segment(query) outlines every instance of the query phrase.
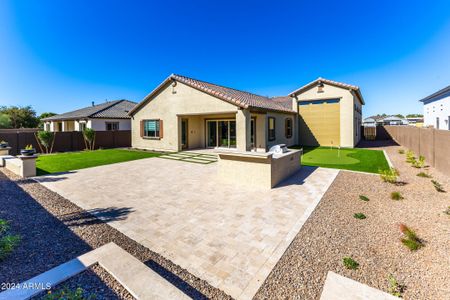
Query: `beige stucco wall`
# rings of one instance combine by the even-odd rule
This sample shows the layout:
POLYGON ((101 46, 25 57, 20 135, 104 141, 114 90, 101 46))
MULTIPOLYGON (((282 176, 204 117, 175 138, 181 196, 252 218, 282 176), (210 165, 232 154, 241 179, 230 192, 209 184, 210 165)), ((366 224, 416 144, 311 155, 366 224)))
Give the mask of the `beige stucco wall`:
MULTIPOLYGON (((355 111, 354 104, 356 103, 360 104, 356 96, 349 90, 326 84, 324 84, 323 92, 319 93, 316 85, 296 96, 298 101, 306 101, 339 98, 340 100, 340 147, 354 147, 359 140, 356 138, 355 125, 355 111)), ((298 105, 296 109, 298 112, 298 105)), ((299 141, 300 145, 301 141, 299 141)))
POLYGON ((236 115, 238 109, 236 106, 206 94, 202 92, 178 82, 175 87, 168 85, 149 102, 134 114, 132 121, 132 147, 145 149, 169 151, 177 151, 181 150, 181 118, 189 116, 192 117, 192 128, 193 134, 188 138, 201 147, 201 142, 204 138, 204 122, 204 118, 200 117, 194 118, 195 115, 223 115, 225 112, 228 115, 236 115), (163 120, 163 139, 145 139, 140 136, 140 121, 145 119, 159 119, 163 120))
MULTIPOLYGON (((296 144, 296 140, 295 135, 298 134, 296 130, 297 119, 296 115, 292 114, 287 114, 271 112, 267 112, 266 118, 273 117, 275 118, 275 131, 276 133, 274 141, 268 141, 268 129, 266 125, 266 130, 267 149, 270 149, 271 146, 278 144, 286 144, 288 147, 296 144), (293 127, 292 138, 286 138, 285 133, 285 118, 291 118, 293 127)), ((266 119, 266 124, 268 124, 268 122, 266 119)))

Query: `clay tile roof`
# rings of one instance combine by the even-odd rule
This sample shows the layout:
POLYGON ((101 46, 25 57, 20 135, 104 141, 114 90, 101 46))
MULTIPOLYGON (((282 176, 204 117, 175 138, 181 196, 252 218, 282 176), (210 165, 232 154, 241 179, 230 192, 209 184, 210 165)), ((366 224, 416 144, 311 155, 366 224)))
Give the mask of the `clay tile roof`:
POLYGON ((274 111, 293 113, 292 104, 287 107, 285 98, 283 101, 274 101, 274 98, 271 98, 254 94, 249 92, 242 91, 235 89, 214 84, 179 75, 174 74, 170 77, 175 80, 196 88, 200 90, 234 104, 243 108, 255 108, 274 111))
POLYGON ((315 80, 305 85, 294 91, 289 94, 290 96, 294 96, 299 94, 307 90, 320 82, 339 87, 351 90, 353 90, 356 94, 360 100, 362 104, 365 104, 359 87, 357 86, 344 83, 331 80, 319 77, 315 80))
POLYGON ((291 105, 286 105, 288 97, 283 100, 274 101, 274 98, 262 96, 251 93, 199 80, 176 74, 172 74, 167 78, 137 105, 130 111, 129 115, 132 115, 149 101, 153 95, 154 95, 169 83, 174 81, 182 83, 205 93, 242 108, 258 109, 262 110, 289 113, 295 113, 291 105))

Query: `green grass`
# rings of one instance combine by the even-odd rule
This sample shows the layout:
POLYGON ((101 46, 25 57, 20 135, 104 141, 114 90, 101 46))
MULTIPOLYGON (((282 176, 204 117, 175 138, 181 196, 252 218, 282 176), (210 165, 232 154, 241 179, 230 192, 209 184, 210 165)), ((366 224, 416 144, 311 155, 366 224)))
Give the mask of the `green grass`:
MULTIPOLYGON (((304 153, 302 159, 302 165, 341 169, 373 173, 379 173, 379 169, 388 169, 389 167, 388 163, 385 158, 383 151, 377 150, 342 148, 339 151, 337 148, 323 147, 311 147, 303 146, 304 153)), ((301 148, 300 146, 292 148, 301 148)))
POLYGON ((37 175, 43 175, 53 173, 64 172, 86 168, 110 164, 134 160, 160 156, 160 153, 119 149, 106 149, 104 150, 87 151, 60 153, 56 154, 42 155, 39 156, 36 163, 37 175))
POLYGON ((344 257, 343 259, 343 263, 346 268, 349 269, 354 270, 358 269, 359 265, 355 260, 350 257, 344 257))
POLYGON ((366 219, 366 216, 362 213, 356 213, 352 216, 354 216, 354 218, 359 219, 363 220, 361 219, 366 219))

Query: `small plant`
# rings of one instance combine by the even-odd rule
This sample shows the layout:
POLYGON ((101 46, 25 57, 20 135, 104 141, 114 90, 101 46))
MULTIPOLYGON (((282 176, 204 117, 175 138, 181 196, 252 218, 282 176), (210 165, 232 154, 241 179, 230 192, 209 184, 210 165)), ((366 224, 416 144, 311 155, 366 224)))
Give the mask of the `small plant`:
POLYGON ((421 155, 418 160, 414 159, 412 162, 412 166, 416 168, 423 168, 425 165, 425 157, 421 155))
POLYGON ((354 218, 359 219, 364 219, 367 217, 362 213, 356 213, 352 216, 354 216, 354 218))
POLYGON ((24 149, 27 150, 33 150, 34 149, 32 145, 30 144, 28 145, 26 145, 24 149))
POLYGON ((343 263, 346 268, 349 269, 354 270, 358 269, 359 265, 359 263, 358 263, 350 257, 344 257, 343 259, 343 263))
POLYGON ((398 152, 400 154, 404 154, 405 153, 404 149, 399 149, 398 152))
POLYGON ((413 163, 415 160, 416 159, 415 156, 414 152, 410 150, 409 149, 406 153, 406 162, 411 163, 413 163))
POLYGON ((1 219, 0 220, 0 261, 3 261, 8 255, 12 253, 19 243, 21 238, 19 235, 15 235, 9 234, 9 228, 10 230, 9 222, 5 220, 1 219))
POLYGON ((400 230, 404 236, 405 237, 401 238, 401 242, 412 251, 415 251, 424 246, 423 242, 419 239, 414 231, 406 226, 405 224, 400 224, 400 230))
POLYGON ((400 192, 392 192, 391 195, 391 199, 394 200, 401 200, 405 198, 401 195, 401 193, 400 192))
POLYGON ((92 294, 88 296, 84 296, 84 291, 81 287, 76 288, 78 289, 72 290, 65 286, 65 287, 54 292, 49 291, 47 295, 45 295, 43 299, 46 300, 91 300, 96 298, 96 294, 92 294))
POLYGON ((438 192, 442 192, 442 193, 446 192, 442 185, 440 183, 435 180, 431 180, 431 181, 433 184, 433 185, 438 192))
POLYGON ((448 206, 446 210, 445 209, 444 213, 450 216, 450 206, 448 206))
POLYGON ((394 168, 391 168, 382 170, 379 171, 381 179, 385 182, 394 183, 398 182, 397 181, 398 176, 400 175, 398 170, 394 168))
POLYGON ((432 176, 425 172, 421 172, 417 174, 418 177, 429 178, 433 177, 432 176))
POLYGON ((395 277, 391 274, 388 276, 389 288, 388 290, 391 295, 398 297, 402 297, 405 287, 404 285, 400 285, 395 277))
POLYGON ((360 195, 359 198, 360 200, 368 202, 366 201, 369 201, 369 198, 363 195, 360 195))

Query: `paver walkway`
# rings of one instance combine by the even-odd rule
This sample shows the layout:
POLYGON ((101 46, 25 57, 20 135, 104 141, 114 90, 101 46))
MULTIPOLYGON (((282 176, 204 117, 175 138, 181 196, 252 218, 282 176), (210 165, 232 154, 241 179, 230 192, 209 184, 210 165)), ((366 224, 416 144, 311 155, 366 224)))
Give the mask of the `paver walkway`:
POLYGON ((207 164, 217 162, 218 159, 216 154, 197 153, 195 152, 177 152, 175 153, 170 153, 160 156, 160 158, 169 159, 187 162, 203 164, 207 164))
POLYGON ((152 250, 166 257, 198 277, 238 299, 248 299, 252 298, 315 207, 338 173, 338 170, 304 167, 300 172, 270 191, 263 191, 221 183, 216 178, 218 164, 190 164, 180 161, 157 158, 146 159, 80 170, 72 173, 41 177, 37 179, 43 184, 86 210, 112 208, 131 208, 131 213, 116 219, 107 216, 110 225, 152 250))

